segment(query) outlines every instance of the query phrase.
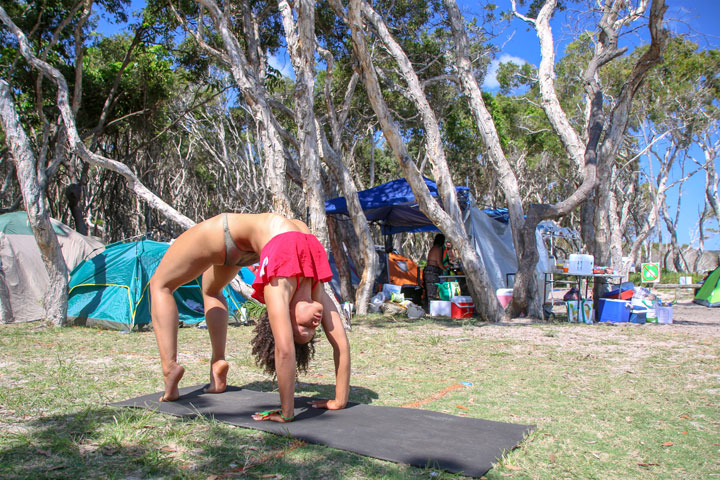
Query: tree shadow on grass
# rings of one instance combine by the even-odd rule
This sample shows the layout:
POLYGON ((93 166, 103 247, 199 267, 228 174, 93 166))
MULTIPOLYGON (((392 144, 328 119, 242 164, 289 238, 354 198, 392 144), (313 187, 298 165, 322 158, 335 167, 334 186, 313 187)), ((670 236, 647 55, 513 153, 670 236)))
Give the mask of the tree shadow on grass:
POLYGON ((427 316, 414 320, 410 319, 404 314, 391 315, 369 314, 370 315, 354 317, 352 324, 354 326, 365 326, 374 328, 401 329, 418 326, 442 327, 447 328, 466 328, 470 326, 481 326, 484 322, 478 318, 472 318, 456 319, 448 317, 431 317, 427 316))
MULTIPOLYGON (((330 384, 309 382, 305 381, 301 376, 296 385, 295 392, 296 397, 305 396, 320 399, 331 399, 335 397, 335 383, 330 384)), ((351 385, 350 390, 349 401, 357 403, 370 404, 374 400, 379 398, 379 394, 373 390, 361 386, 351 385)), ((265 392, 272 392, 277 391, 277 383, 272 381, 255 381, 242 386, 240 388, 256 391, 265 392)))
POLYGON ((429 331, 434 328, 460 329, 471 328, 481 328, 493 326, 512 327, 521 327, 551 325, 566 323, 566 317, 559 316, 555 316, 550 320, 541 320, 525 318, 520 318, 498 322, 489 322, 477 317, 463 318, 458 319, 449 317, 434 317, 426 316, 416 320, 412 320, 403 315, 391 315, 369 314, 371 315, 354 317, 352 326, 363 326, 381 329, 405 329, 409 327, 427 327, 429 331))
POLYGON ((29 422, 19 431, 12 433, 6 432, 0 444, 0 477, 7 479, 52 478, 207 478, 212 475, 225 475, 234 478, 245 471, 253 475, 273 474, 287 478, 345 478, 362 476, 373 478, 426 478, 428 473, 422 469, 382 462, 351 453, 296 441, 292 438, 228 425, 206 417, 183 418, 160 415, 153 411, 124 408, 99 407, 85 409, 79 412, 43 417, 29 422))

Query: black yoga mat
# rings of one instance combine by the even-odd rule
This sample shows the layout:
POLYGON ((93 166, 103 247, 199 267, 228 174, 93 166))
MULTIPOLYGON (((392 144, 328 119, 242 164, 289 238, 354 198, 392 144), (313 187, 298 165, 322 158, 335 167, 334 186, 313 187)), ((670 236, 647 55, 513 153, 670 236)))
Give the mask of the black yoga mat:
POLYGON ((113 406, 146 408, 177 416, 211 415, 218 421, 295 438, 380 459, 422 467, 436 468, 466 475, 479 477, 486 473, 504 452, 513 449, 534 427, 451 415, 419 409, 379 406, 351 403, 343 410, 332 411, 308 407, 309 397, 295 397, 295 422, 282 424, 269 421, 256 422, 250 417, 253 413, 280 407, 278 393, 262 392, 229 386, 223 394, 205 394, 202 390, 203 386, 181 388, 181 396, 176 402, 159 402, 160 392, 112 404, 113 406))

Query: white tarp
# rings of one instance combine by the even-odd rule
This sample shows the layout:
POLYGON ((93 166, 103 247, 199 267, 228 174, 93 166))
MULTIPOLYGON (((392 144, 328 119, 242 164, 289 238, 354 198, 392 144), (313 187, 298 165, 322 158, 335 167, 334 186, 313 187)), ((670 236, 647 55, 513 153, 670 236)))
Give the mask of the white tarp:
MULTIPOLYGON (((503 288, 512 288, 514 276, 510 276, 509 286, 506 282, 508 274, 515 274, 517 270, 517 260, 510 225, 491 218, 490 216, 471 204, 465 212, 465 228, 486 271, 494 291, 503 288)), ((536 238, 539 254, 539 261, 536 269, 537 273, 538 289, 542 293, 544 282, 544 273, 550 271, 549 262, 547 251, 539 231, 536 231, 536 238)))

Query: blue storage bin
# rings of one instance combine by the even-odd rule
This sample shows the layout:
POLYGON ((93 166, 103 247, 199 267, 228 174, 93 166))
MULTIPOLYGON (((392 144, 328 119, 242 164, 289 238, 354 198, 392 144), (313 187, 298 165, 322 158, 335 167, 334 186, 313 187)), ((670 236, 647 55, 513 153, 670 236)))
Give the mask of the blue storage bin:
POLYGON ((645 324, 647 320, 647 308, 641 307, 633 306, 630 312, 629 318, 629 322, 639 324, 645 324))
POLYGON ((622 300, 610 299, 599 299, 597 303, 598 305, 597 321, 600 322, 621 323, 625 323, 629 321, 631 306, 630 302, 622 300))

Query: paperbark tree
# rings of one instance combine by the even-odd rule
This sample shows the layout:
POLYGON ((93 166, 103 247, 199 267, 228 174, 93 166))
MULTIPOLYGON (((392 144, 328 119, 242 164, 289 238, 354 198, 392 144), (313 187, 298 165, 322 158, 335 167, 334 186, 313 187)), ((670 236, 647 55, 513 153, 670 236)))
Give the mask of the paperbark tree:
POLYGON ((501 320, 502 314, 499 303, 494 295, 487 295, 491 290, 490 283, 477 254, 472 247, 466 233, 442 148, 437 122, 424 94, 415 72, 403 51, 389 33, 380 16, 363 0, 350 0, 346 14, 340 2, 334 2, 335 11, 344 18, 351 31, 353 50, 361 66, 365 88, 370 102, 381 126, 384 135, 397 160, 403 175, 411 187, 421 210, 453 243, 461 258, 476 309, 481 316, 492 321, 501 320), (440 196, 446 211, 433 199, 414 160, 409 154, 407 148, 381 90, 377 74, 367 47, 363 17, 372 26, 396 62, 407 85, 407 93, 418 110, 426 129, 433 168, 440 196))
MULTIPOLYGON (((350 171, 341 157, 343 139, 342 134, 350 111, 352 98, 359 80, 359 74, 354 73, 349 80, 340 111, 336 109, 331 90, 332 81, 334 70, 334 58, 330 51, 319 47, 318 52, 324 57, 326 64, 326 74, 323 94, 327 113, 326 117, 332 137, 332 145, 327 140, 324 129, 318 125, 316 130, 318 134, 321 157, 330 170, 347 202, 348 210, 363 261, 363 269, 355 296, 356 310, 358 314, 367 314, 369 301, 372 295, 379 266, 378 258, 368 223, 358 197, 355 182, 350 171)), ((334 249, 336 262, 344 262, 345 245, 338 242, 334 249)))
MULTIPOLYGON (((209 13, 214 25, 221 37, 226 55, 221 52, 216 52, 217 58, 222 58, 228 65, 235 81, 241 90, 244 100, 252 112, 257 124, 257 130, 260 137, 265 161, 266 183, 272 193, 273 211, 289 217, 293 216, 290 199, 287 194, 287 167, 280 129, 274 117, 260 77, 264 72, 264 62, 259 51, 259 27, 248 5, 243 4, 242 18, 245 34, 244 41, 248 51, 247 57, 231 27, 229 15, 222 11, 214 0, 197 0, 209 13), (248 56, 255 61, 252 63, 248 61, 248 56)), ((196 32, 196 37, 210 52, 213 48, 204 43, 201 32, 196 32)))
MULTIPOLYGON (((651 204, 650 210, 643 215, 636 226, 635 238, 629 237, 631 258, 636 256, 641 242, 648 236, 648 229, 653 228, 663 220, 669 233, 671 245, 667 268, 671 270, 685 270, 682 250, 677 239, 677 225, 680 213, 681 194, 684 182, 701 169, 706 170, 706 187, 712 183, 710 172, 714 169, 714 155, 706 153, 703 159, 693 157, 691 147, 698 144, 703 151, 704 139, 716 133, 719 111, 715 104, 717 100, 716 73, 720 66, 716 50, 703 51, 695 44, 681 37, 672 37, 668 39, 663 65, 649 73, 637 95, 632 112, 631 123, 639 133, 637 139, 629 136, 626 149, 641 149, 630 161, 617 162, 618 167, 623 169, 636 158, 647 157, 642 173, 647 177, 645 197, 638 201, 651 204), (677 186, 679 201, 672 219, 665 200, 665 191, 677 186), (695 162, 696 170, 688 169, 689 159, 695 162), (658 176, 652 175, 656 164, 659 168, 658 176)), ((615 184, 616 197, 621 194, 622 185, 615 184)), ((625 230, 625 224, 621 221, 620 229, 625 230)), ((632 56, 637 57, 643 52, 638 52, 632 56)), ((631 57, 625 64, 633 62, 631 57)), ((617 69, 622 71, 624 64, 617 69)))
POLYGON ((719 225, 720 225, 720 198, 718 194, 718 175, 715 163, 718 157, 720 150, 720 138, 717 136, 720 125, 720 121, 715 120, 712 125, 714 125, 715 139, 712 135, 713 129, 709 129, 701 134, 698 142, 703 152, 704 158, 704 165, 702 165, 706 173, 705 192, 706 201, 719 225))
MULTIPOLYGON (((27 136, 22 127, 14 105, 10 85, 0 78, 0 120, 5 136, 5 140, 11 152, 20 185, 29 222, 37 243, 49 278, 48 289, 44 298, 45 320, 55 326, 64 326, 67 314, 68 290, 67 270, 60 246, 45 208, 45 198, 38 181, 35 158, 27 136)), ((4 13, 0 6, 0 15, 4 13)))
POLYGON ((314 233, 328 249, 330 245, 327 229, 327 225, 318 151, 314 108, 315 64, 315 8, 312 0, 295 0, 295 16, 287 0, 280 0, 278 4, 282 17, 288 49, 295 73, 295 91, 293 108, 297 131, 303 188, 310 215, 310 223, 314 233))
POLYGON ((127 166, 119 162, 94 153, 84 144, 78 133, 69 98, 69 91, 66 80, 59 70, 38 58, 31 50, 24 33, 17 27, 4 10, 0 6, 0 20, 11 32, 17 38, 20 52, 27 62, 53 81, 57 89, 57 107, 60 112, 71 150, 78 155, 86 162, 115 172, 123 176, 127 180, 129 188, 140 198, 153 208, 162 211, 164 215, 186 228, 192 227, 194 222, 174 209, 150 191, 127 166))
MULTIPOLYGON (((55 68, 39 59, 31 50, 23 33, 7 15, 5 11, 0 6, 0 19, 18 40, 20 52, 29 63, 53 81, 57 89, 57 106, 60 112, 71 151, 78 155, 86 162, 118 173, 126 179, 129 188, 150 207, 161 212, 165 216, 185 228, 189 228, 196 223, 178 212, 150 191, 127 166, 119 162, 91 152, 79 136, 70 104, 67 84, 61 73, 55 68)), ((62 315, 55 313, 51 316, 53 322, 64 324, 67 306, 67 274, 63 272, 63 282, 59 283, 51 276, 50 285, 65 285, 65 296, 56 294, 46 297, 53 307, 62 310, 62 315)), ((250 298, 251 288, 241 282, 234 281, 233 286, 241 292, 246 298, 250 298)), ((39 243, 49 241, 37 235, 43 235, 43 230, 34 233, 39 243)), ((27 210, 30 216, 30 205, 27 210)))
MULTIPOLYGON (((564 215, 584 201, 590 193, 594 192, 594 204, 585 203, 583 207, 583 234, 596 263, 620 268, 622 250, 617 248, 619 241, 618 231, 611 222, 619 222, 612 186, 614 162, 627 130, 631 105, 638 88, 652 67, 660 62, 666 38, 662 25, 666 8, 664 0, 652 0, 648 25, 651 42, 648 48, 632 67, 607 114, 605 95, 600 79, 601 68, 625 53, 627 49, 618 47, 618 37, 623 29, 640 18, 648 8, 649 0, 640 0, 636 6, 625 0, 609 0, 598 4, 601 13, 594 53, 584 69, 583 78, 586 102, 584 123, 579 134, 572 126, 559 104, 555 90, 553 39, 549 21, 558 3, 554 0, 546 0, 535 19, 520 15, 513 0, 514 14, 534 27, 540 41, 542 58, 538 77, 543 108, 561 139, 569 156, 578 165, 583 165, 583 182, 576 192, 566 200, 554 206, 530 206, 524 225, 524 232, 529 244, 529 228, 539 220, 564 215)), ((520 271, 528 264, 520 262, 520 271)), ((513 309, 522 307, 513 301, 513 309)))

